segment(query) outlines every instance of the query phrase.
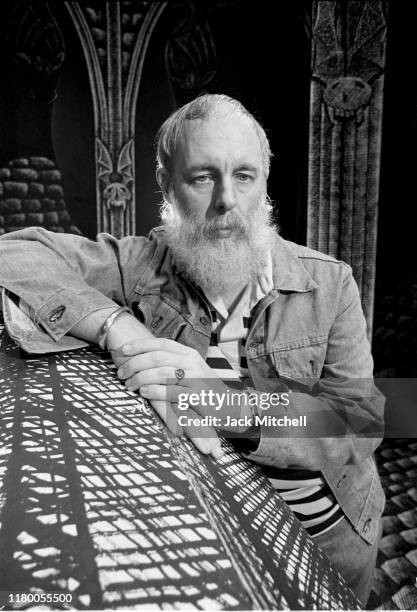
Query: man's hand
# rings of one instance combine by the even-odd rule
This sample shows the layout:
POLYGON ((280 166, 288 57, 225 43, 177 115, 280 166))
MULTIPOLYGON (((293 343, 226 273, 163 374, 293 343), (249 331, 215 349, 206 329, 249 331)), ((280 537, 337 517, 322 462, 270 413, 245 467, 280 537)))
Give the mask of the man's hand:
MULTIPOLYGON (((217 435, 213 428, 200 426, 185 427, 183 428, 178 425, 177 419, 177 415, 174 411, 171 403, 163 399, 161 400, 146 398, 152 407, 169 429, 173 433, 178 436, 184 435, 190 439, 198 450, 204 454, 211 454, 213 458, 217 460, 222 457, 224 453, 217 435)), ((119 369, 129 362, 130 358, 124 354, 121 346, 119 349, 112 351, 112 357, 114 362, 119 369)), ((200 418, 198 414, 189 410, 190 415, 197 419, 200 418)), ((134 341, 136 345, 141 345, 144 340, 140 339, 134 341)), ((129 390, 137 390, 137 388, 125 385, 129 390)))
MULTIPOLYGON (((211 454, 216 460, 224 454, 216 433, 212 428, 195 427, 183 428, 178 427, 177 418, 170 403, 165 398, 161 399, 146 398, 152 407, 175 435, 187 435, 199 451, 205 454, 211 454)), ((114 363, 118 367, 122 366, 129 358, 121 352, 120 347, 133 340, 139 346, 146 340, 155 340, 154 336, 133 316, 125 312, 119 315, 111 326, 107 336, 107 347, 111 352, 114 363)), ((70 334, 90 342, 97 342, 101 327, 106 319, 117 307, 117 305, 108 309, 102 309, 89 314, 80 321, 71 329, 70 334)))
POLYGON ((225 402, 225 398, 229 398, 227 385, 218 377, 196 350, 185 346, 173 340, 152 338, 139 341, 132 341, 122 347, 122 353, 126 356, 126 360, 118 370, 119 377, 124 380, 127 388, 133 390, 139 390, 141 395, 151 401, 165 401, 170 402, 175 406, 182 397, 195 393, 210 399, 197 405, 193 404, 193 408, 201 417, 209 416, 218 418, 219 428, 242 432, 240 427, 227 426, 227 417, 237 418, 243 416, 251 416, 250 407, 244 404, 225 402), (176 374, 180 369, 185 373, 183 378, 178 380, 176 374), (223 402, 218 406, 216 398, 223 398, 223 402))
MULTIPOLYGON (((144 396, 173 434, 178 436, 185 435, 191 440, 198 450, 204 454, 211 454, 216 460, 223 456, 224 452, 214 428, 204 426, 192 426, 183 428, 179 426, 177 416, 170 401, 163 397, 161 399, 144 396)), ((111 328, 109 334, 109 348, 119 347, 111 351, 113 360, 120 372, 122 368, 129 369, 133 365, 128 365, 132 359, 122 350, 123 340, 129 339, 129 344, 133 341, 135 346, 140 347, 147 342, 165 342, 165 340, 156 339, 150 332, 135 319, 129 315, 120 315, 111 328), (116 324, 120 318, 120 325, 116 324)), ((132 384, 125 384, 129 390, 138 390, 139 386, 132 384)), ((199 415, 190 410, 192 416, 198 419, 199 415)), ((150 360, 144 355, 149 367, 150 360)))

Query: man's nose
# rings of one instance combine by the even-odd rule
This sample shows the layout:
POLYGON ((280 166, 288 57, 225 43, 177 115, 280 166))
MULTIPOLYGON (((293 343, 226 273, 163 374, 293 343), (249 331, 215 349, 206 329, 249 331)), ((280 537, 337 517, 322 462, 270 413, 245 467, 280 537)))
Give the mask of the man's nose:
POLYGON ((224 214, 236 206, 236 200, 235 193, 233 185, 233 181, 229 178, 223 178, 218 184, 216 192, 215 208, 219 214, 224 214))

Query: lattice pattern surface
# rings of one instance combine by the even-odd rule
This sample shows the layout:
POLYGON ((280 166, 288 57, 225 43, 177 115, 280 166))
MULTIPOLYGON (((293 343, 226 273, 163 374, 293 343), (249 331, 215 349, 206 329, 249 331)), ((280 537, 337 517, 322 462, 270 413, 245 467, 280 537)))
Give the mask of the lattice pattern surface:
POLYGON ((137 395, 122 388, 109 357, 94 348, 40 358, 25 358, 3 333, 0 362, 0 591, 13 590, 70 592, 73 596, 72 608, 199 609, 358 609, 356 599, 255 465, 249 464, 225 442, 227 454, 219 463, 200 455, 188 441, 170 435, 148 406, 137 395))

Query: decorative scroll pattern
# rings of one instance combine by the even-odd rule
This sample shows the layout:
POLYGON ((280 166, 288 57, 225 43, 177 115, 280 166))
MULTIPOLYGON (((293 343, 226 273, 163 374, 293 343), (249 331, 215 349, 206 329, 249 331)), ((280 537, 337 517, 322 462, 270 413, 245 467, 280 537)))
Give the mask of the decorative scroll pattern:
POLYGON ((172 82, 182 89, 199 91, 207 85, 215 75, 217 67, 217 54, 214 41, 209 22, 209 12, 213 10, 213 6, 200 5, 189 1, 180 5, 186 10, 183 18, 173 32, 167 43, 165 51, 165 59, 167 72, 172 82))
POLYGON ((155 26, 167 2, 132 2, 122 1, 104 3, 66 2, 67 8, 73 20, 81 41, 84 52, 91 85, 94 113, 96 142, 102 143, 96 147, 97 230, 112 232, 117 238, 135 233, 135 176, 134 143, 136 105, 144 59, 149 41, 155 26), (128 151, 131 177, 126 181, 110 179, 111 186, 99 176, 102 172, 103 150, 109 158, 107 165, 116 168, 128 151), (120 205, 114 202, 125 203, 120 205))
POLYGON ((8 22, 6 43, 13 56, 14 61, 24 69, 24 83, 30 90, 32 96, 36 99, 50 105, 56 98, 56 85, 59 73, 65 58, 65 44, 61 31, 52 15, 47 2, 34 2, 30 0, 18 0, 12 3, 13 7, 8 22))
POLYGON ((97 349, 86 349, 68 354, 23 360, 18 349, 3 336, 0 354, 0 382, 2 390, 0 402, 0 591, 10 590, 71 592, 75 609, 132 607, 214 609, 359 609, 356 600, 287 507, 254 465, 246 463, 228 444, 226 457, 217 463, 199 454, 189 442, 169 436, 152 411, 134 394, 122 389, 110 361, 97 349))
POLYGON ((362 296, 362 302, 368 326, 368 334, 371 338, 374 295, 380 152, 382 121, 382 103, 386 26, 384 1, 346 2, 322 1, 313 4, 312 69, 310 123, 308 229, 307 239, 309 246, 344 260, 351 265, 362 296))

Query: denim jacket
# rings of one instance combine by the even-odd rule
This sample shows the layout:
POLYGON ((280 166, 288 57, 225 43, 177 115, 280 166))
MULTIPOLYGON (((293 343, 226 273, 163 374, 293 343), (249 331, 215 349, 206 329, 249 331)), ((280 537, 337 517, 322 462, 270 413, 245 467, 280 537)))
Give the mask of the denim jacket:
MULTIPOLYGON (((155 336, 171 338, 196 349, 205 358, 212 330, 210 309, 202 293, 177 272, 163 238, 164 228, 155 228, 148 237, 128 237, 118 240, 108 234, 100 234, 95 241, 73 235, 52 233, 40 228, 31 228, 4 235, 0 240, 0 285, 10 294, 18 296, 28 307, 31 321, 9 300, 2 300, 8 332, 29 352, 44 352, 78 348, 86 343, 66 335, 75 324, 91 312, 117 304, 126 304, 155 336)), ((246 343, 246 355, 250 374, 257 392, 292 389, 289 407, 279 406, 270 409, 277 416, 307 416, 310 423, 318 425, 337 413, 333 390, 340 384, 354 388, 349 397, 348 410, 357 417, 382 419, 383 401, 373 396, 372 376, 373 364, 357 287, 348 265, 331 257, 277 237, 272 254, 273 270, 273 289, 255 307, 246 343), (355 400, 355 381, 368 387, 372 402, 355 400)), ((283 436, 274 436, 262 428, 258 448, 247 457, 260 464, 289 468, 320 470, 353 527, 368 543, 374 543, 378 533, 378 520, 384 507, 384 495, 372 455, 381 438, 354 435, 302 437, 295 431, 283 436)))

